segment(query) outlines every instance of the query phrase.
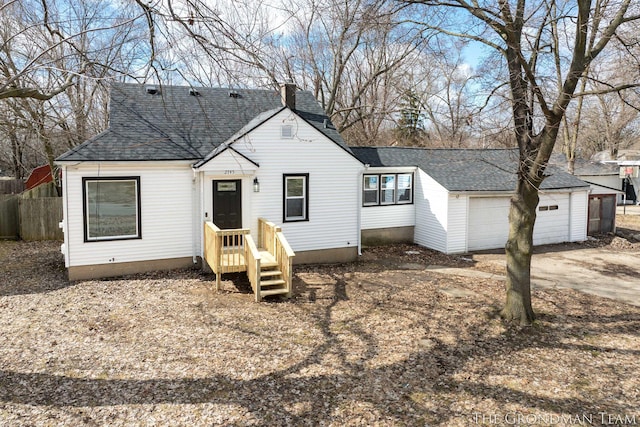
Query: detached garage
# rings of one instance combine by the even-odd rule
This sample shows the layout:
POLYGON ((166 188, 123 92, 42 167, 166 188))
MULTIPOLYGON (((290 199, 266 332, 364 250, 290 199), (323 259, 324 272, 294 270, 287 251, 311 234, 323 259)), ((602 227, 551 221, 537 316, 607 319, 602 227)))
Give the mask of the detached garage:
MULTIPOLYGON (((509 229, 508 216, 511 195, 516 186, 516 174, 518 158, 518 150, 505 150, 427 149, 392 147, 351 148, 359 159, 371 168, 416 167, 414 191, 414 242, 446 253, 460 253, 479 250, 503 248, 507 240, 509 229)), ((542 183, 534 233, 534 244, 539 245, 586 240, 587 232, 589 185, 574 176, 554 167, 547 167, 547 177, 542 183)), ((385 221, 381 221, 376 228, 383 228, 385 221)), ((381 219, 390 217, 379 215, 381 219)))

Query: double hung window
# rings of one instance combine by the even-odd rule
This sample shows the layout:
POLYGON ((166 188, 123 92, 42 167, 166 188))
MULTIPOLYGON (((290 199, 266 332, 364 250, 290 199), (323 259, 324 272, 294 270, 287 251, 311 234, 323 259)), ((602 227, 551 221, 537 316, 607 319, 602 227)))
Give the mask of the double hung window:
POLYGON ((308 174, 297 174, 295 175, 284 175, 284 222, 303 221, 308 221, 308 174))
POLYGON ((412 184, 413 178, 413 174, 409 173, 396 173, 392 174, 368 174, 364 175, 363 188, 363 206, 387 205, 400 204, 408 204, 412 203, 413 188, 412 184))

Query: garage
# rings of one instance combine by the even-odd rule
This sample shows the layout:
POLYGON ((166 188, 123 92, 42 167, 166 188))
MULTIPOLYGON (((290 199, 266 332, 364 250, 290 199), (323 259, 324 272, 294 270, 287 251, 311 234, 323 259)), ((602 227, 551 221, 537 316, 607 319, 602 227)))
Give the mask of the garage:
MULTIPOLYGON (((503 248, 507 240, 509 230, 508 217, 510 202, 510 197, 470 197, 469 202, 468 251, 503 248)), ((537 210, 537 217, 533 235, 534 245, 539 245, 565 242, 570 241, 570 210, 570 193, 549 193, 541 195, 537 210)))
POLYGON ((540 200, 537 210, 537 215, 533 238, 534 245, 538 245, 567 242, 570 241, 570 193, 548 193, 546 194, 540 194, 540 200))
POLYGON ((468 243, 468 251, 500 248, 504 247, 507 239, 509 230, 508 217, 510 202, 510 197, 470 197, 469 202, 468 243))

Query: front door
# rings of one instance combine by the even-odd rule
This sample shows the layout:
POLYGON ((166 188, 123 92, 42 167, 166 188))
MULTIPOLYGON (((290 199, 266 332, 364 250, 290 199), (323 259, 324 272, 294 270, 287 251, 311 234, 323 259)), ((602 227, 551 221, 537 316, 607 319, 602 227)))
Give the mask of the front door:
POLYGON ((213 180, 213 223, 221 229, 231 229, 242 228, 241 195, 241 180, 213 180))

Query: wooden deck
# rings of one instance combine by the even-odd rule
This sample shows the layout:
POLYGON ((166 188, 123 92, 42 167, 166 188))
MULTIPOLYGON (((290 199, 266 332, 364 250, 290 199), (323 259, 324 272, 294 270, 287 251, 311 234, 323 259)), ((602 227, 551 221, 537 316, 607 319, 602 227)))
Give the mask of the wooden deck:
MULTIPOLYGON (((239 272, 240 271, 247 271, 247 265, 245 259, 244 253, 223 253, 222 255, 221 262, 224 267, 233 267, 240 268, 239 272)), ((265 249, 258 249, 259 253, 260 253, 261 265, 264 268, 274 267, 279 266, 274 256, 265 249)))
POLYGON ((205 240, 204 255, 205 261, 216 275, 216 289, 220 291, 222 274, 233 272, 246 272, 255 294, 255 299, 259 302, 262 297, 270 295, 283 295, 290 296, 292 288, 292 262, 295 255, 279 227, 261 218, 258 221, 258 245, 256 245, 248 229, 242 229, 222 230, 211 222, 205 222, 204 227, 205 240))

